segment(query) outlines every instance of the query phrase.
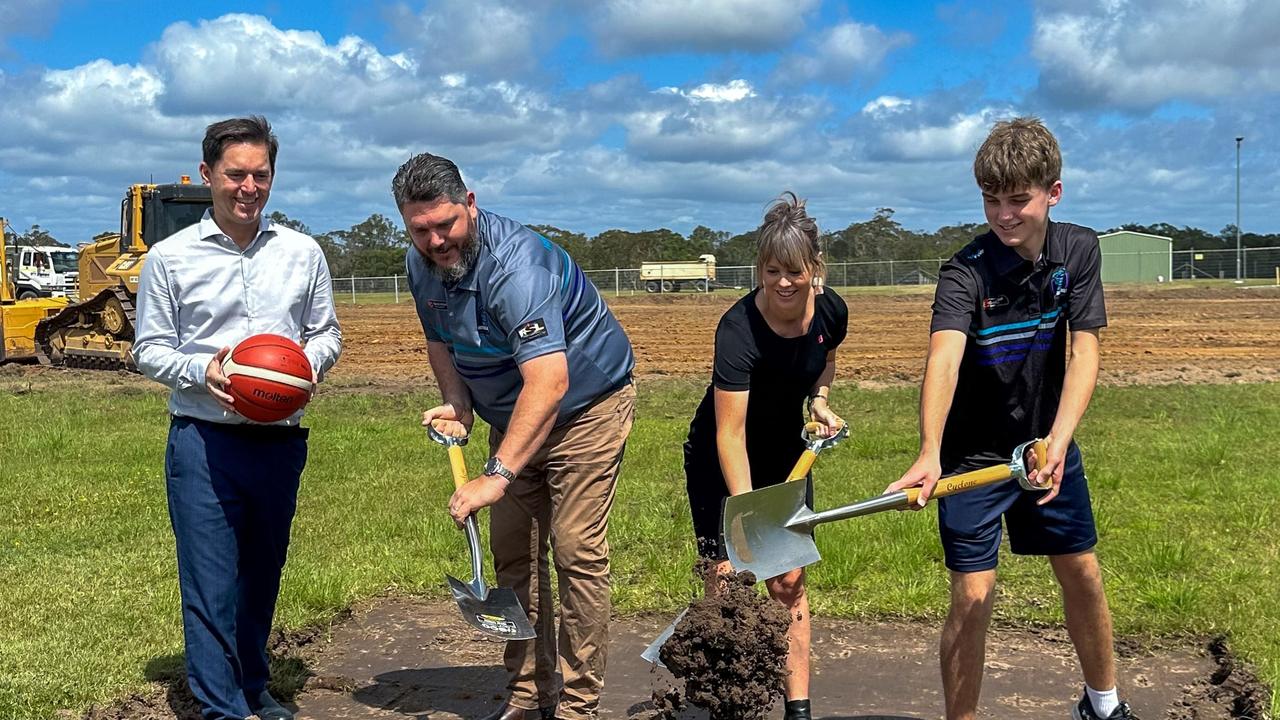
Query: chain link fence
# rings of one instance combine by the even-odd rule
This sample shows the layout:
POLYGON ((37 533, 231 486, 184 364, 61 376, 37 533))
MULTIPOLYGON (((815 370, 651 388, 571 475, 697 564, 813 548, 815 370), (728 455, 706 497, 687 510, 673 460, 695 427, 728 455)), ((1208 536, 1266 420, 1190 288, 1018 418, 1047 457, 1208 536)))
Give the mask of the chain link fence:
POLYGON ((1171 277, 1176 280, 1203 279, 1240 279, 1253 281, 1264 280, 1276 280, 1280 275, 1280 247, 1264 247, 1260 248, 1243 248, 1239 254, 1233 249, 1176 251, 1172 253, 1172 268, 1171 277))
MULTIPOLYGON (((1108 253, 1104 261, 1104 278, 1123 271, 1114 281, 1156 282, 1192 280, 1235 280, 1237 271, 1237 255, 1234 249, 1146 253, 1108 253)), ((639 267, 583 271, 602 293, 613 296, 672 293, 746 292, 756 286, 755 266, 720 266, 715 269, 714 280, 704 286, 696 281, 657 283, 642 280, 639 267)), ((835 287, 933 285, 946 258, 918 260, 896 260, 828 263, 826 284, 835 287)), ((411 302, 407 278, 398 275, 382 277, 333 277, 335 301, 342 304, 411 302)), ((1280 285, 1280 247, 1244 248, 1239 257, 1241 278, 1253 283, 1273 281, 1280 285)))

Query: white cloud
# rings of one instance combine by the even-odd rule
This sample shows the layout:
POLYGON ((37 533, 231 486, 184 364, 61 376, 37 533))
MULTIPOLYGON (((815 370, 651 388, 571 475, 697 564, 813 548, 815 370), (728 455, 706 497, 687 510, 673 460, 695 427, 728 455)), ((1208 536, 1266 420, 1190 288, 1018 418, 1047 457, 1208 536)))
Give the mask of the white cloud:
POLYGON ((695 101, 724 102, 737 102, 756 95, 755 91, 749 82, 741 79, 736 79, 724 84, 703 83, 688 91, 673 87, 665 87, 658 91, 685 97, 695 101))
POLYGON ((1136 110, 1153 108, 1171 100, 1213 101, 1247 92, 1280 92, 1280 44, 1275 43, 1276 28, 1280 28, 1280 4, 1272 0, 1235 0, 1211 3, 1201 0, 1095 0, 1065 4, 1040 1, 1032 39, 1032 53, 1041 65, 1040 92, 1059 105, 1080 108, 1118 108, 1136 110))
POLYGON ((520 2, 505 2, 501 0, 443 0, 430 3, 420 13, 415 13, 405 5, 396 5, 389 14, 393 29, 411 49, 410 53, 427 72, 448 73, 464 67, 471 74, 493 79, 527 76, 536 69, 538 51, 553 46, 558 27, 547 21, 546 10, 554 4, 547 0, 524 0, 520 2))
POLYGON ((0 55, 5 54, 7 49, 7 39, 16 36, 44 36, 57 20, 62 1, 58 0, 0 0, 0 55))
POLYGON ((889 53, 913 42, 908 33, 887 34, 875 26, 846 21, 821 33, 807 52, 786 57, 780 63, 775 77, 779 82, 796 81, 820 81, 835 84, 844 84, 875 73, 889 53))
POLYGON ((679 51, 704 52, 734 51, 763 52, 784 47, 804 29, 805 15, 817 7, 820 0, 600 0, 595 7, 592 24, 599 47, 608 55, 645 55, 679 51))
POLYGON ((870 115, 876 115, 891 114, 904 111, 910 108, 912 104, 911 100, 893 96, 880 96, 864 105, 861 112, 870 115))
POLYGON ((667 87, 650 95, 653 100, 621 116, 620 121, 627 132, 627 147, 639 157, 650 160, 680 162, 734 162, 752 158, 784 157, 818 141, 818 135, 803 132, 825 109, 816 100, 800 99, 789 101, 758 98, 750 85, 744 81, 734 81, 724 85, 702 84, 688 91, 667 87))
POLYGON ((405 55, 382 55, 374 46, 357 37, 347 36, 330 46, 318 32, 278 29, 262 16, 235 14, 191 24, 182 22, 169 26, 148 54, 166 84, 161 103, 166 113, 183 114, 255 109, 265 112, 304 106, 339 113, 351 113, 392 102, 415 89, 415 66, 405 55))
POLYGON ((921 124, 910 126, 896 118, 887 119, 879 134, 875 155, 889 159, 904 161, 934 161, 971 160, 974 153, 988 132, 997 115, 993 110, 985 109, 977 112, 956 114, 940 124, 921 124))

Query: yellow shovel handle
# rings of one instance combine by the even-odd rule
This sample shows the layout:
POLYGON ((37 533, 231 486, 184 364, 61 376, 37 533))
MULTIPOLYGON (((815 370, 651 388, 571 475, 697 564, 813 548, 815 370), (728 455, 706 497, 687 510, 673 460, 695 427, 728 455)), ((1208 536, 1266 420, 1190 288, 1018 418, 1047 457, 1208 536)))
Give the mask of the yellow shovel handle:
POLYGON ((796 463, 791 472, 787 477, 787 481, 792 481, 804 478, 810 470, 816 459, 817 455, 811 450, 806 449, 796 463))
MULTIPOLYGON (((1010 465, 1002 464, 972 471, 940 480, 930 498, 941 498, 968 490, 1009 480, 1012 476, 1010 465)), ((1044 466, 1047 454, 1047 443, 1043 440, 1039 440, 1032 446, 1036 459, 1036 469, 1044 466)), ((916 487, 905 489, 909 504, 915 504, 918 500, 921 488, 916 487)))
MULTIPOLYGON (((939 498, 954 494, 978 487, 989 485, 1009 480, 1011 475, 1008 465, 998 465, 972 471, 940 480, 937 484, 930 498, 939 498)), ((921 489, 916 487, 906 489, 909 504, 915 504, 918 500, 921 489)))
POLYGON ((469 479, 466 468, 464 455, 461 447, 456 445, 447 447, 455 488, 461 488, 469 479))

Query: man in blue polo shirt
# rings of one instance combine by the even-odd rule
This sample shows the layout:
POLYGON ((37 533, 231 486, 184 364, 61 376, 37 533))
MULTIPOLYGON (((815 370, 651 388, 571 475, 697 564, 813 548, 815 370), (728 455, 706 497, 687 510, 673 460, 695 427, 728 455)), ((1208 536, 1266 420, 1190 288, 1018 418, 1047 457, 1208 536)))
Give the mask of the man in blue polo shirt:
POLYGON ((597 717, 605 667, 608 625, 611 613, 607 523, 625 443, 634 418, 633 355, 628 338, 591 283, 564 250, 513 220, 480 209, 453 162, 424 152, 401 166, 393 182, 393 193, 414 247, 406 256, 407 275, 427 341, 429 362, 442 394, 442 404, 423 413, 423 425, 434 423, 447 434, 469 433, 476 413, 490 425, 490 457, 481 474, 456 491, 450 500, 450 515, 458 522, 480 509, 491 505, 490 533, 498 584, 514 588, 538 634, 535 640, 508 642, 505 651, 509 698, 485 720, 519 720, 525 716, 574 720, 597 717), (550 541, 562 614, 557 643, 547 550, 550 541), (557 668, 563 678, 562 689, 554 685, 557 668))
POLYGON ((1032 478, 1051 479, 1051 489, 1042 494, 1025 493, 1012 481, 939 500, 939 523, 946 565, 951 572, 951 604, 940 643, 947 720, 970 720, 976 716, 985 657, 985 637, 992 611, 1002 516, 1015 554, 1047 555, 1062 590, 1067 628, 1080 661, 1086 687, 1072 710, 1073 720, 1121 720, 1134 717, 1117 695, 1111 619, 1095 552, 1097 537, 1081 456, 1072 437, 1094 391, 1099 364, 1099 330, 1106 325, 1097 234, 1089 228, 1049 220, 1049 211, 1062 197, 1060 149, 1054 136, 1034 117, 997 123, 975 157, 974 171, 990 230, 962 249, 941 270, 936 291, 920 412, 920 453, 912 467, 887 492, 922 484, 921 507, 940 477, 1006 461, 1015 445, 1039 436, 1048 439, 1048 459, 1032 478))

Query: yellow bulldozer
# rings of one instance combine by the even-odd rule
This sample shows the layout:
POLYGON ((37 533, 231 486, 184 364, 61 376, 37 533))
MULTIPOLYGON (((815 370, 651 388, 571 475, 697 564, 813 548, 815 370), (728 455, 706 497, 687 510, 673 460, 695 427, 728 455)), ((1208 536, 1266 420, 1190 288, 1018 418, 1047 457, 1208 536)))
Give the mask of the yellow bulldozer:
MULTIPOLYGON (((8 247, 0 244, 6 250, 0 258, 0 362, 36 358, 34 335, 39 321, 58 312, 67 306, 68 300, 64 297, 54 298, 16 299, 16 283, 13 265, 13 254, 7 252, 8 247)), ((7 236, 8 223, 0 216, 0 238, 7 236)))
POLYGON ((133 184, 121 203, 120 232, 104 236, 81 249, 79 259, 79 301, 39 321, 34 334, 36 355, 41 364, 93 369, 137 371, 131 355, 135 328, 135 306, 140 276, 148 249, 157 242, 190 225, 197 223, 212 202, 208 186, 191 184, 189 177, 183 176, 178 184, 133 184))

